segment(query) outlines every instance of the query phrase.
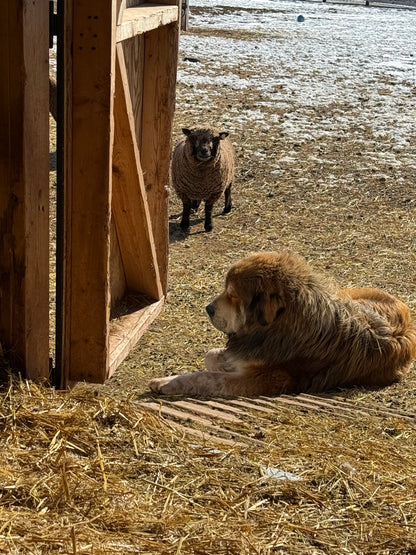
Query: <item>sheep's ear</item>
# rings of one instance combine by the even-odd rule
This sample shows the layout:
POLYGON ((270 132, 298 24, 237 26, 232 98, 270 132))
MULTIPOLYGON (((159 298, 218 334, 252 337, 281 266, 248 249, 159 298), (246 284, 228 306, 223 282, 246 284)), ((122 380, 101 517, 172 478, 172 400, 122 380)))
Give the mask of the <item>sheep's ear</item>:
POLYGON ((219 135, 220 140, 222 140, 226 138, 229 134, 228 132, 220 132, 219 135))
POLYGON ((191 135, 191 130, 187 128, 182 128, 182 132, 187 136, 191 135))

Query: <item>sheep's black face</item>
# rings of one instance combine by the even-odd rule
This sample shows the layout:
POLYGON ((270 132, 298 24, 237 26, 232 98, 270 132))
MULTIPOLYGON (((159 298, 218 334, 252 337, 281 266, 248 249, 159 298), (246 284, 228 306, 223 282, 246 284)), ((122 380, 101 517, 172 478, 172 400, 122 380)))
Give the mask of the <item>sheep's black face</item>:
POLYGON ((218 134, 214 134, 212 130, 208 129, 183 129, 184 134, 186 135, 191 146, 192 154, 196 161, 201 162, 208 162, 216 157, 220 141, 226 137, 229 134, 224 132, 218 134))

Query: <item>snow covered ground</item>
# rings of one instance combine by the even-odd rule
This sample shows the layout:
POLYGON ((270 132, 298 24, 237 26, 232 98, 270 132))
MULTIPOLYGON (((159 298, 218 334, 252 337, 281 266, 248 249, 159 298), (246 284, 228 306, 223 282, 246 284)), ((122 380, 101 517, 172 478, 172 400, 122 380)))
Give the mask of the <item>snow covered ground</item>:
MULTIPOLYGON (((215 97, 220 98, 228 89, 258 99, 246 110, 239 109, 233 113, 232 107, 218 115, 219 120, 234 128, 261 124, 265 128, 277 126, 294 139, 313 139, 323 135, 339 136, 352 131, 360 132, 360 126, 370 127, 375 137, 389 135, 396 147, 409 146, 409 140, 416 135, 416 10, 375 8, 360 6, 281 0, 191 0, 190 30, 203 29, 205 33, 183 34, 180 41, 180 57, 199 61, 181 61, 177 82, 188 89, 187 98, 190 113, 203 112, 209 103, 215 108, 215 97), (326 107, 331 107, 330 114, 325 118, 326 107), (303 15, 304 22, 298 22, 298 15, 303 15), (195 93, 189 97, 189 89, 195 93), (233 36, 227 36, 228 29, 233 36)), ((408 162, 416 166, 416 161, 409 158, 408 162)))

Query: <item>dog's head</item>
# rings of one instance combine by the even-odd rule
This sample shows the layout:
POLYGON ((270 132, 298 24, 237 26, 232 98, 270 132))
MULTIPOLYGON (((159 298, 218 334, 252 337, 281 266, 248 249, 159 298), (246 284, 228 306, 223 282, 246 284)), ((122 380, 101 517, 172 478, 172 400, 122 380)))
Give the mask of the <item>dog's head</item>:
POLYGON ((289 253, 269 253, 265 252, 252 255, 231 267, 227 275, 225 288, 223 292, 212 301, 206 308, 213 324, 216 328, 228 334, 234 334, 244 329, 248 330, 254 327, 266 327, 277 321, 294 302, 299 286, 299 282, 305 279, 306 274, 310 274, 307 264, 301 259, 289 253))

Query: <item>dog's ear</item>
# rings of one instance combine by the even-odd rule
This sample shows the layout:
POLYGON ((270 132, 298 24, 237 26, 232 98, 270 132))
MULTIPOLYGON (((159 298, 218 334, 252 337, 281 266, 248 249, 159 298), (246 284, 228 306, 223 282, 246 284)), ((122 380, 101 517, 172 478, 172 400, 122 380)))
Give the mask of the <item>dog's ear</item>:
POLYGON ((284 311, 284 307, 281 298, 276 294, 257 293, 253 297, 248 307, 248 312, 254 323, 258 323, 265 327, 270 324, 284 311))

